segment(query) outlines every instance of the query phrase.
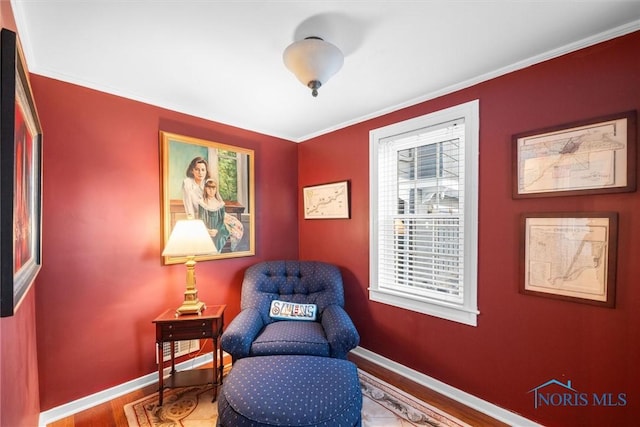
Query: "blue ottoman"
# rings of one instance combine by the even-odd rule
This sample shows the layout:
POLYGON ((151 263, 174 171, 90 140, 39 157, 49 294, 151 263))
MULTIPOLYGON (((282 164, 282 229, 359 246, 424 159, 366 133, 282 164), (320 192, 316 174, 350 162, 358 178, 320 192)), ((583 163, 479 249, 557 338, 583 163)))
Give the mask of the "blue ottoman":
POLYGON ((348 427, 361 426, 362 395, 356 367, 353 363, 346 360, 324 357, 300 355, 276 355, 272 356, 250 357, 237 360, 225 380, 218 398, 218 427, 228 427, 307 426, 348 427))

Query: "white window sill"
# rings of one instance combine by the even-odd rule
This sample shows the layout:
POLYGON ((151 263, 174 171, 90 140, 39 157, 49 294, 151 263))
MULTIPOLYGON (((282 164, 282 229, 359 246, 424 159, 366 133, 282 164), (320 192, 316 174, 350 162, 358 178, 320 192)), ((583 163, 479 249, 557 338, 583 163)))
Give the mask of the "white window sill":
POLYGON ((436 302, 413 295, 409 297, 404 295, 400 292, 395 292, 373 288, 369 288, 369 296, 370 300, 429 315, 447 320, 453 321, 472 326, 477 326, 477 319, 478 311, 471 311, 458 306, 451 306, 441 302, 436 302))

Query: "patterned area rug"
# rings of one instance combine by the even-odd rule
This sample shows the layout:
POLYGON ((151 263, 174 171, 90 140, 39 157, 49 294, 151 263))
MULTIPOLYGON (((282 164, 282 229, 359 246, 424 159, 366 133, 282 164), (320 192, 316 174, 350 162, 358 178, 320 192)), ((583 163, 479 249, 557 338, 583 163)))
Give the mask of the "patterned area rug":
POLYGON ((358 370, 363 397, 362 423, 363 427, 429 426, 440 427, 473 427, 468 424, 437 408, 420 400, 361 370, 358 370))
MULTIPOLYGON (((471 427, 471 426, 440 410, 390 385, 363 371, 358 370, 363 396, 362 427, 387 427, 424 426, 471 427)), ((132 403, 125 405, 124 409, 129 427, 209 427, 214 425, 217 418, 217 403, 212 403, 213 391, 211 387, 199 386, 165 390, 163 407, 158 407, 158 393, 151 395, 132 403)))

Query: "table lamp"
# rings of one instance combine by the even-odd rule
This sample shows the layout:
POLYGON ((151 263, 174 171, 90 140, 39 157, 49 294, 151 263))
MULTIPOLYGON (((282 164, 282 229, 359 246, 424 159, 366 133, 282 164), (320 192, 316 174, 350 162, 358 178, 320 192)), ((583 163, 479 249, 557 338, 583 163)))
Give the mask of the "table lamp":
POLYGON ((180 257, 186 257, 186 289, 184 295, 184 302, 176 311, 176 315, 193 314, 200 314, 206 308, 205 304, 198 299, 195 275, 195 256, 216 253, 217 250, 209 233, 203 221, 194 219, 177 220, 162 254, 163 256, 180 257))

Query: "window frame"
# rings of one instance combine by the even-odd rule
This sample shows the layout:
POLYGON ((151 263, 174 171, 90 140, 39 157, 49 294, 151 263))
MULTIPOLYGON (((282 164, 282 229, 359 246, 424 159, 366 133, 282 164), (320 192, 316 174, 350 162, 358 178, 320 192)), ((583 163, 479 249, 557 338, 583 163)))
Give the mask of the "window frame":
POLYGON ((401 308, 472 326, 477 326, 477 317, 479 313, 477 305, 478 222, 479 166, 479 100, 474 100, 465 103, 379 128, 370 131, 370 272, 369 299, 401 308), (398 289, 380 288, 378 282, 378 235, 379 229, 378 206, 378 143, 383 140, 423 128, 434 126, 461 118, 465 121, 464 162, 464 223, 462 229, 464 233, 463 262, 464 267, 463 280, 463 304, 449 303, 398 289))

